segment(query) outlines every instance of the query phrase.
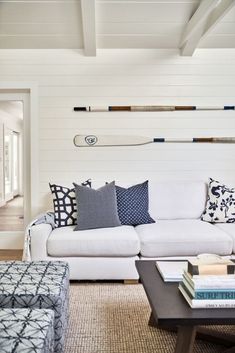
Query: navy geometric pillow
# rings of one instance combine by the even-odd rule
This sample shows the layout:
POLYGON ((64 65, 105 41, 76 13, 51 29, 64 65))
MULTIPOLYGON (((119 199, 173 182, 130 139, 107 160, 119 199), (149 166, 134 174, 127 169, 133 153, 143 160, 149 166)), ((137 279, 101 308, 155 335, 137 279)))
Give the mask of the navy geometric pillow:
MULTIPOLYGON (((77 205, 75 192, 75 188, 69 188, 59 185, 49 183, 50 188, 53 198, 53 204, 54 208, 55 220, 56 227, 61 227, 75 225, 77 224, 77 205)), ((91 187, 91 182, 89 178, 88 180, 82 183, 83 186, 87 186, 91 187)))
POLYGON ((128 188, 124 188, 119 186, 116 186, 117 205, 118 209, 118 214, 120 221, 122 225, 131 225, 136 226, 141 224, 156 223, 149 214, 148 209, 149 204, 148 197, 148 180, 143 183, 132 186, 128 188))

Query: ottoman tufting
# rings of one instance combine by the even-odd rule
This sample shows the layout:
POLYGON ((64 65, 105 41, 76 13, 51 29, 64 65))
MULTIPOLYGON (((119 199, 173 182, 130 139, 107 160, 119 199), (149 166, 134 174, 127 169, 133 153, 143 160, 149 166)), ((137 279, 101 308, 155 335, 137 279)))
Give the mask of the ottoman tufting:
POLYGON ((54 313, 52 310, 42 309, 0 309, 0 353, 54 353, 54 313))
POLYGON ((0 308, 29 308, 33 309, 37 308, 44 309, 52 309, 54 312, 54 352, 59 353, 63 352, 66 331, 68 320, 69 270, 67 262, 57 261, 38 261, 32 262, 10 261, 0 261, 0 308))

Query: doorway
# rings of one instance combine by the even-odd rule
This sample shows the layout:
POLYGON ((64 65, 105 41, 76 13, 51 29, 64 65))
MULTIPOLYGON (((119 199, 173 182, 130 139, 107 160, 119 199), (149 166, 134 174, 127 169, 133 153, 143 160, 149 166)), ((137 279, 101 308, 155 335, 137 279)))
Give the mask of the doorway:
MULTIPOLYGON (((22 152, 23 160, 21 164, 23 170, 21 174, 22 179, 20 185, 22 185, 24 199, 23 208, 23 216, 24 230, 27 225, 40 211, 38 189, 39 191, 38 140, 38 86, 36 82, 2 81, 0 83, 0 101, 19 101, 23 103, 23 143, 21 145, 23 150, 22 152)), ((0 249, 23 249, 25 231, 11 231, 0 231, 0 249)), ((0 140, 3 140, 3 128, 0 124, 0 140)), ((0 206, 2 206, 3 190, 0 189, 0 206)), ((3 172, 0 167, 0 180, 3 178, 3 172)), ((0 155, 1 153, 1 144, 0 146, 0 155)))
POLYGON ((0 101, 0 129, 3 133, 0 140, 0 186, 1 194, 0 217, 0 232, 5 231, 14 231, 23 232, 24 228, 24 194, 22 182, 23 180, 23 123, 23 101, 0 101))

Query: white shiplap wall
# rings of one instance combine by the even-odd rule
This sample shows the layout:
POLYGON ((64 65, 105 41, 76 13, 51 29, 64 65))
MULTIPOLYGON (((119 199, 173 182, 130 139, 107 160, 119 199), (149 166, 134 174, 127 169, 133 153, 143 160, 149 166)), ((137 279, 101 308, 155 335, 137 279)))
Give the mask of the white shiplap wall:
POLYGON ((235 145, 171 144, 149 145, 138 147, 79 149, 73 146, 73 138, 75 134, 126 134, 167 137, 235 136, 235 111, 209 111, 138 113, 121 112, 99 113, 74 112, 72 107, 87 105, 216 105, 235 105, 235 50, 199 50, 192 58, 180 57, 176 50, 101 50, 96 58, 85 57, 82 52, 70 50, 21 50, 17 51, 3 50, 0 53, 0 80, 36 81, 39 85, 40 186, 38 191, 40 195, 40 209, 47 208, 49 204, 48 181, 70 185, 74 181, 78 182, 91 177, 98 184, 114 179, 119 182, 128 181, 141 181, 146 179, 165 180, 207 180, 209 176, 235 184, 235 145))

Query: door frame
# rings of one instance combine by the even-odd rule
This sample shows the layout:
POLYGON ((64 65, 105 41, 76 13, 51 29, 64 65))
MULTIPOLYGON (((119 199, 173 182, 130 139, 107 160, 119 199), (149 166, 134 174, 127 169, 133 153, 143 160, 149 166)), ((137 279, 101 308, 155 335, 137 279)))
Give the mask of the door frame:
MULTIPOLYGON (((13 184, 12 180, 13 170, 12 171, 13 163, 12 157, 13 153, 13 130, 8 127, 4 125, 3 129, 4 133, 3 150, 3 165, 4 173, 3 171, 4 179, 4 188, 3 186, 4 192, 4 200, 5 204, 14 198, 14 194, 12 186, 13 184), (5 173, 6 167, 6 136, 9 136, 10 140, 8 151, 9 151, 9 155, 10 171, 10 192, 7 193, 6 190, 6 171, 5 173)), ((0 98, 0 102, 2 101, 0 98)))
MULTIPOLYGON (((23 101, 23 107, 24 111, 23 116, 23 177, 24 199, 24 226, 26 227, 29 222, 38 212, 39 198, 39 167, 38 144, 38 84, 35 82, 27 82, 12 81, 8 82, 0 82, 0 100, 16 100, 23 101)), ((0 248, 4 248, 4 237, 9 237, 10 233, 14 239, 14 245, 11 246, 9 240, 7 242, 6 248, 13 248, 18 249, 23 247, 23 239, 22 232, 17 236, 16 232, 10 231, 8 232, 0 232, 1 237, 0 248)))
MULTIPOLYGON (((21 179, 20 171, 20 167, 22 160, 21 161, 20 146, 20 136, 19 132, 13 131, 13 149, 14 151, 14 139, 16 136, 17 146, 16 150, 17 156, 17 164, 16 168, 17 180, 17 189, 14 189, 14 174, 15 168, 13 164, 12 170, 13 174, 12 183, 13 197, 20 195, 20 191, 21 187, 20 183, 21 179)), ((15 157, 15 153, 13 151, 13 156, 15 157)))

